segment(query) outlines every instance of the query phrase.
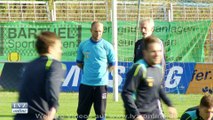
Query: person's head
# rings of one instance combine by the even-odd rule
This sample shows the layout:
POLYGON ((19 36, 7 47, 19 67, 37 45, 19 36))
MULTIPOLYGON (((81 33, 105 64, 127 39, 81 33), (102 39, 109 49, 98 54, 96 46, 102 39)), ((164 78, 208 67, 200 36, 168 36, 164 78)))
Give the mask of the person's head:
POLYGON ((152 35, 152 34, 154 30, 154 20, 149 18, 150 19, 144 19, 140 21, 140 29, 143 36, 145 38, 152 35))
POLYGON ((151 65, 160 64, 162 60, 162 47, 161 43, 159 39, 153 36, 148 36, 150 37, 145 38, 144 43, 144 51, 143 49, 144 58, 150 66, 151 65))
POLYGON ((91 28, 92 40, 97 41, 101 39, 102 38, 103 30, 103 24, 97 21, 96 21, 91 24, 91 28))
POLYGON ((205 120, 211 120, 213 117, 213 95, 209 95, 211 94, 207 95, 204 95, 201 99, 199 107, 199 115, 205 120))
POLYGON ((56 36, 56 34, 52 32, 44 31, 46 32, 41 32, 36 38, 36 42, 35 46, 38 54, 41 56, 41 55, 45 55, 50 54, 53 58, 57 60, 61 60, 62 50, 62 44, 60 38, 56 36))

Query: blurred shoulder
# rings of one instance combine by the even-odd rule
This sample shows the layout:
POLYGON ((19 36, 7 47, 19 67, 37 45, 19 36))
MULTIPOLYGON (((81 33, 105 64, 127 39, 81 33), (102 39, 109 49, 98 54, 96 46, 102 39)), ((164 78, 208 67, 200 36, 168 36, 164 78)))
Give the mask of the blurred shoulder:
POLYGON ((113 44, 108 41, 104 39, 102 39, 104 44, 111 45, 113 44))
POLYGON ((64 69, 65 68, 65 64, 64 64, 60 61, 53 59, 52 58, 52 63, 51 67, 53 67, 57 69, 64 69))
POLYGON ((143 39, 139 39, 135 41, 135 44, 139 44, 140 43, 145 39, 141 38, 143 39))

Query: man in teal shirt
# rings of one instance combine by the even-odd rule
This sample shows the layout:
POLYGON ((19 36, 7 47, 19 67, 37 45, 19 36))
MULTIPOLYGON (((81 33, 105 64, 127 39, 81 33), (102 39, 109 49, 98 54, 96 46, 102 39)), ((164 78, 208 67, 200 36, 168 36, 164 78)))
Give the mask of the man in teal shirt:
POLYGON ((96 21, 92 23, 91 28, 91 32, 92 36, 91 38, 80 43, 77 53, 77 59, 76 61, 78 66, 83 70, 81 82, 79 89, 79 100, 77 112, 78 116, 77 115, 77 120, 85 120, 88 118, 89 114, 92 104, 94 104, 94 108, 96 115, 96 120, 105 120, 106 99, 107 97, 107 89, 109 70, 112 70, 114 65, 115 65, 115 59, 113 47, 111 44, 102 38, 103 30, 103 24, 99 22, 96 21))

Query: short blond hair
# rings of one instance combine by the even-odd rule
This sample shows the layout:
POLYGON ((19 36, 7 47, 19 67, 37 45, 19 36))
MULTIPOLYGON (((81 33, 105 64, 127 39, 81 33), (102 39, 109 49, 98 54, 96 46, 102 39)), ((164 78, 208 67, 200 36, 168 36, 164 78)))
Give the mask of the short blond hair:
POLYGON ((150 26, 154 28, 154 20, 151 18, 145 18, 140 21, 140 25, 145 22, 149 22, 150 26))
POLYGON ((157 43, 161 44, 161 41, 156 37, 152 35, 144 39, 144 49, 147 50, 148 50, 150 44, 157 43))

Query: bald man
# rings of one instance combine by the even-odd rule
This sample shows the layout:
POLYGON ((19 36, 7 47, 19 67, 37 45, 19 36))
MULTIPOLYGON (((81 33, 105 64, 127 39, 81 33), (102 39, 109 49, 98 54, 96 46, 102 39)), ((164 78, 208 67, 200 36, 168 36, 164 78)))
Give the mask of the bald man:
POLYGON ((113 69, 113 67, 115 64, 115 57, 113 47, 111 44, 102 38, 103 30, 103 24, 99 22, 96 21, 91 24, 91 32, 92 36, 91 38, 80 43, 77 54, 77 61, 76 59, 77 65, 83 70, 81 82, 79 90, 79 100, 77 112, 78 116, 77 115, 77 120, 87 120, 92 105, 93 103, 95 114, 96 112, 96 120, 105 120, 106 101, 107 97, 108 72, 108 71, 113 69))

